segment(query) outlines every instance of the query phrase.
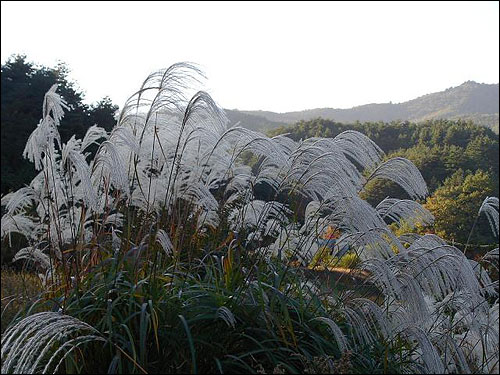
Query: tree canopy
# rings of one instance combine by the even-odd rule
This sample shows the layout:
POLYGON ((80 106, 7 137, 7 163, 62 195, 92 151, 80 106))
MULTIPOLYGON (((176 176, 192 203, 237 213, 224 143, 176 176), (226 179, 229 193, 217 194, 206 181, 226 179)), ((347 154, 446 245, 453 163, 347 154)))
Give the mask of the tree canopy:
MULTIPOLYGON (((271 135, 286 133, 295 140, 305 139, 311 137, 333 137, 347 130, 356 130, 368 136, 386 152, 386 159, 401 157, 411 160, 419 170, 427 184, 430 195, 424 203, 436 218, 434 230, 441 236, 451 241, 466 242, 482 202, 486 196, 499 196, 499 137, 491 130, 468 121, 434 120, 423 123, 397 122, 372 122, 345 124, 319 118, 315 120, 299 122, 291 127, 283 127, 271 132, 271 135)), ((381 179, 376 179, 368 182, 360 195, 374 207, 386 197, 408 199, 408 196, 401 187, 390 181, 381 179)), ((488 225, 482 224, 473 234, 470 240, 477 244, 494 243, 494 239, 488 229, 488 225)))
POLYGON ((78 138, 83 138, 87 129, 96 123, 110 131, 115 122, 114 117, 117 107, 106 97, 94 104, 88 105, 83 102, 84 98, 83 92, 78 89, 77 84, 68 79, 69 69, 63 62, 52 68, 31 63, 24 55, 12 55, 1 68, 1 194, 16 190, 31 181, 35 173, 32 164, 22 157, 22 153, 27 140, 41 117, 42 110, 41 105, 45 94, 53 84, 58 84, 58 90, 71 108, 66 114, 61 123, 60 129, 61 141, 65 142, 74 135, 78 138))
MULTIPOLYGON (((492 179, 489 173, 479 170, 472 174, 465 175, 462 169, 458 169, 452 176, 446 179, 443 185, 436 190, 432 196, 427 199, 425 207, 431 211, 435 218, 434 227, 435 233, 442 237, 465 244, 468 240, 468 236, 472 229, 474 222, 478 216, 478 209, 486 197, 493 195, 493 188, 492 179)), ((476 243, 482 243, 490 240, 490 231, 486 218, 480 217, 484 223, 476 227, 471 238, 476 243)))

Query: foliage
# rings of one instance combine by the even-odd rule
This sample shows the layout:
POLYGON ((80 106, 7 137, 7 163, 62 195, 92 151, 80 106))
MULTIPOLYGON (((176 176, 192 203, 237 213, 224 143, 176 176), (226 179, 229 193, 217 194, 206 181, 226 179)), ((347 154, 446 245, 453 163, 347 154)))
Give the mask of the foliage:
MULTIPOLYGON (((488 190, 472 200, 473 207, 465 208, 450 200, 448 204, 455 205, 453 212, 448 209, 446 219, 449 230, 438 229, 440 235, 447 240, 465 243, 478 207, 487 195, 499 196, 499 143, 498 136, 489 130, 466 121, 434 120, 419 124, 407 122, 372 122, 348 124, 342 124, 329 120, 317 119, 305 122, 303 121, 290 128, 282 128, 270 134, 277 134, 287 132, 292 139, 298 139, 312 137, 334 137, 343 131, 351 129, 359 131, 371 138, 387 153, 384 160, 401 157, 412 161, 421 172, 433 199, 440 200, 438 196, 442 191, 443 183, 459 170, 466 176, 472 176, 483 170, 488 190)), ((388 196, 400 199, 408 199, 408 194, 394 182, 389 180, 375 179, 367 182, 360 196, 374 207, 388 196)), ((495 238, 483 223, 472 239, 473 244, 496 244, 495 238)), ((439 218, 437 226, 442 225, 439 218)), ((449 184, 456 180, 449 180, 449 184)))
POLYGON ((357 268, 360 263, 359 256, 354 252, 347 253, 341 257, 332 255, 329 249, 325 247, 326 248, 320 248, 311 261, 309 268, 314 269, 321 268, 319 269, 338 268, 350 269, 357 268))
POLYGON ((51 86, 57 83, 61 94, 71 109, 62 122, 60 133, 62 141, 66 142, 74 135, 79 138, 83 138, 88 128, 96 123, 110 131, 115 122, 113 116, 117 108, 107 97, 99 102, 89 106, 83 103, 83 94, 68 78, 69 70, 67 66, 61 63, 54 68, 36 65, 28 61, 24 55, 14 55, 9 58, 1 68, 1 179, 1 190, 2 194, 18 189, 31 181, 35 175, 32 164, 22 158, 21 155, 28 137, 36 126, 40 117, 39 103, 43 100, 45 94, 51 86))
POLYGON ((456 120, 431 120, 420 123, 415 123, 406 121, 378 122, 364 122, 344 123, 318 118, 307 121, 300 121, 290 127, 284 127, 268 132, 272 136, 286 133, 294 140, 304 139, 312 137, 334 137, 346 130, 356 130, 368 136, 387 153, 420 145, 424 145, 431 148, 435 146, 456 146, 465 148, 478 138, 485 142, 496 143, 498 148, 498 136, 488 129, 476 125, 470 121, 456 120))
MULTIPOLYGON (((425 207, 431 211, 435 218, 434 228, 436 233, 442 237, 453 240, 457 242, 466 243, 468 239, 468 235, 478 214, 478 208, 485 199, 493 194, 493 189, 491 178, 488 173, 478 170, 476 173, 465 176, 463 170, 459 169, 450 178, 446 179, 442 187, 437 189, 433 196, 429 197, 426 202, 425 207)), ((474 243, 482 243, 490 237, 487 223, 481 227, 488 231, 474 231, 472 241, 474 243)))

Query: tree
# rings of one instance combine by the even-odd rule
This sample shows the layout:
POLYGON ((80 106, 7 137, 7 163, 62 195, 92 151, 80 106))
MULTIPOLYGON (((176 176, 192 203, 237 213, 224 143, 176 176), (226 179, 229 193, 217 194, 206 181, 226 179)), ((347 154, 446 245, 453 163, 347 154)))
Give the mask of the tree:
POLYGON ((96 104, 89 106, 83 103, 84 94, 76 88, 76 84, 68 79, 69 69, 64 63, 60 63, 54 68, 36 65, 28 61, 24 55, 12 55, 1 68, 1 194, 16 190, 31 181, 35 174, 33 166, 21 156, 29 136, 38 123, 42 111, 41 104, 45 94, 52 85, 58 83, 59 91, 72 109, 66 114, 61 123, 60 130, 62 142, 65 142, 74 135, 82 139, 88 128, 96 123, 110 131, 115 122, 114 115, 117 108, 109 98, 105 98, 96 104))
MULTIPOLYGON (((458 169, 451 177, 447 178, 442 186, 436 190, 432 196, 427 199, 425 206, 435 217, 434 227, 436 234, 446 239, 462 243, 466 243, 470 232, 477 217, 478 211, 484 199, 488 196, 492 196, 494 191, 493 180, 490 174, 481 170, 476 171, 475 173, 466 175, 462 169, 458 169)), ((478 225, 471 239, 476 243, 493 243, 496 241, 490 236, 488 222, 482 225, 478 225)))
POLYGON ((115 124, 114 118, 113 117, 117 110, 118 110, 118 106, 112 103, 111 99, 109 97, 105 97, 95 104, 90 106, 89 112, 92 124, 98 124, 109 132, 115 124))

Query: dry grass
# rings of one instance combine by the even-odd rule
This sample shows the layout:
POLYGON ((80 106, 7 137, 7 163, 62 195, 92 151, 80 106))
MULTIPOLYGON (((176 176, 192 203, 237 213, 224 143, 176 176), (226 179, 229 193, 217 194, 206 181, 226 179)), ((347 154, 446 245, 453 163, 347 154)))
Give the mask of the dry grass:
POLYGON ((24 308, 29 302, 34 300, 38 294, 42 291, 41 283, 37 275, 25 272, 16 272, 9 269, 1 269, 1 306, 2 310, 1 317, 1 332, 3 333, 12 320, 15 318, 16 314, 24 308))

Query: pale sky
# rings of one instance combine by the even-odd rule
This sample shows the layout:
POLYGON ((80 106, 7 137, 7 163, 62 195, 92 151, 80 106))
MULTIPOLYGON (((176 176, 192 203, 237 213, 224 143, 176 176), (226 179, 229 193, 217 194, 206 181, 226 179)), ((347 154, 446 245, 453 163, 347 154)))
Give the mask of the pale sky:
POLYGON ((499 2, 369 3, 333 2, 222 3, 76 2, 1 2, 1 57, 2 65, 12 53, 25 53, 30 61, 53 67, 59 59, 69 65, 72 78, 86 94, 86 102, 94 102, 106 95, 121 107, 128 96, 134 93, 149 73, 180 61, 194 61, 204 70, 208 78, 204 87, 223 108, 258 109, 281 112, 323 107, 346 108, 369 103, 400 102, 460 84, 467 80, 489 83, 499 83, 499 2))

